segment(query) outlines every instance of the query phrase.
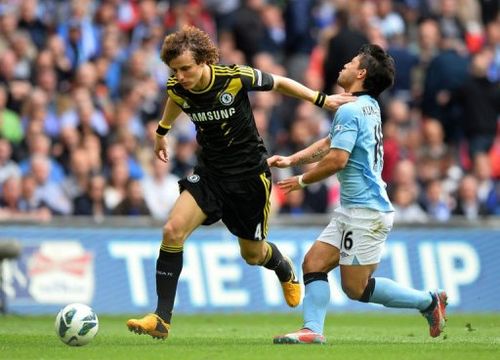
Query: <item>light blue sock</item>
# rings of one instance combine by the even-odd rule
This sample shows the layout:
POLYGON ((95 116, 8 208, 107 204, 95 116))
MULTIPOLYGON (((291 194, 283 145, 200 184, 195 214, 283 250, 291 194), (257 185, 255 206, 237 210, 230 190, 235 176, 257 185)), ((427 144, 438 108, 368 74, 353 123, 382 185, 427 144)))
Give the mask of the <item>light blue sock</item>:
POLYGON ((328 305, 330 300, 330 289, 328 281, 320 280, 316 280, 305 285, 305 295, 303 301, 304 324, 303 327, 307 328, 316 333, 323 333, 324 322, 328 305))
POLYGON ((398 308, 415 308, 421 311, 427 309, 432 302, 432 297, 430 293, 426 291, 421 291, 403 286, 390 279, 376 277, 378 278, 374 278, 375 282, 375 286, 372 294, 368 302, 381 304, 387 307, 398 308))

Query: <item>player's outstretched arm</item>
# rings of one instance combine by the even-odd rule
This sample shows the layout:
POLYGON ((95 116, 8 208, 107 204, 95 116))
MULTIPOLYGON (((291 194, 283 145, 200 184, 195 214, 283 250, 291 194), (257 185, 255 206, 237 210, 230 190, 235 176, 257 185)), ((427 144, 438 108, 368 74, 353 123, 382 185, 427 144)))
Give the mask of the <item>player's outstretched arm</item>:
POLYGON ((334 148, 336 149, 330 149, 327 155, 311 169, 302 175, 288 178, 278 182, 277 185, 286 193, 306 187, 307 185, 327 178, 345 167, 348 161, 350 154, 345 150, 334 148))
POLYGON ((314 163, 319 161, 329 152, 330 146, 330 137, 326 137, 317 141, 306 148, 295 153, 289 156, 273 155, 267 159, 268 166, 272 167, 285 168, 292 166, 298 166, 306 164, 314 163))
POLYGON ((285 95, 297 98, 314 103, 316 105, 327 110, 334 111, 340 106, 345 103, 355 101, 357 98, 349 93, 337 94, 328 96, 324 93, 312 90, 298 82, 289 78, 273 74, 274 83, 273 90, 277 91, 285 95))
POLYGON ((162 117, 159 123, 157 128, 156 133, 154 144, 154 152, 157 157, 161 160, 166 163, 168 160, 168 144, 166 136, 176 118, 178 117, 182 110, 174 101, 169 98, 168 97, 162 117))

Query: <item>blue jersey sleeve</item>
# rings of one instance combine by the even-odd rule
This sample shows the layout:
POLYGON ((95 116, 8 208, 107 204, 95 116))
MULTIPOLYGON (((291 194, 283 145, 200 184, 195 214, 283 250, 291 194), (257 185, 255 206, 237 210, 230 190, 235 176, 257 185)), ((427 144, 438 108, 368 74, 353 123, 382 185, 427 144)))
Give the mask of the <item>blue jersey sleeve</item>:
POLYGON ((351 153, 356 142, 359 131, 356 112, 350 104, 345 104, 338 109, 336 113, 330 130, 331 148, 338 148, 351 153))

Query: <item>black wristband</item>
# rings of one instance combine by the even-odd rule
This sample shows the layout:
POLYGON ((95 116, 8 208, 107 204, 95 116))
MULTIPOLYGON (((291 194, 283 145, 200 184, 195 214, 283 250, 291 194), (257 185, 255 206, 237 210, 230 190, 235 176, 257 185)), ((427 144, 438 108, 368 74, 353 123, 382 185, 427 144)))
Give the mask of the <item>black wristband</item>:
POLYGON ((162 126, 158 124, 158 126, 156 130, 156 134, 160 136, 165 136, 168 132, 171 129, 169 128, 162 127, 162 126))
POLYGON ((326 100, 326 94, 322 92, 318 92, 318 94, 314 102, 315 105, 321 108, 322 108, 326 100))

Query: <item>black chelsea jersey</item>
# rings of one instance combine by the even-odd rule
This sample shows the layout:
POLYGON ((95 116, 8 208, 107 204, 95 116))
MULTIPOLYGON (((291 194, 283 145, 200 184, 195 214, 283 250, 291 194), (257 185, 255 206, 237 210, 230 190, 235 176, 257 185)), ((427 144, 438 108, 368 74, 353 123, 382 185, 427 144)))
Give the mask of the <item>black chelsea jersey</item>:
POLYGON ((256 127, 248 95, 248 91, 268 91, 272 89, 274 84, 273 77, 269 74, 247 66, 235 65, 218 65, 211 65, 211 80, 206 89, 199 91, 187 90, 183 88, 174 76, 170 77, 167 84, 167 91, 170 98, 188 115, 195 125, 197 133, 196 138, 201 148, 198 154, 198 167, 217 177, 230 178, 238 178, 258 174, 267 169, 267 151, 256 127))

